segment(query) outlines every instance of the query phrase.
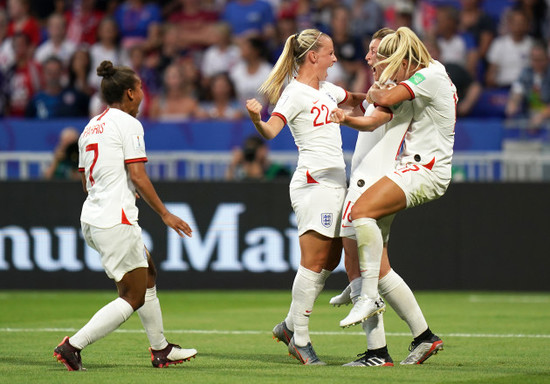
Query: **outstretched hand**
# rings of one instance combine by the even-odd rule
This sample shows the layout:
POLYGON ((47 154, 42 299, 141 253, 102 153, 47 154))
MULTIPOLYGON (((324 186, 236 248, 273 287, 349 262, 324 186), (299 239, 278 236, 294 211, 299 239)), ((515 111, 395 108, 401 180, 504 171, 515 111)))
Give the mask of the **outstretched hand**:
POLYGON ((190 227, 187 223, 177 216, 176 216, 169 212, 168 212, 161 217, 164 223, 175 231, 180 237, 184 237, 184 235, 191 237, 192 231, 190 227))

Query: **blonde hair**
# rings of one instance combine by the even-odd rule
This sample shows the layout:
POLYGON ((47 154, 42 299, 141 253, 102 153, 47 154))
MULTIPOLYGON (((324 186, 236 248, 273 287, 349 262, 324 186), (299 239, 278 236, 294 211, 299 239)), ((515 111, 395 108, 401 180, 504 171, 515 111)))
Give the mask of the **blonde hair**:
POLYGON ((285 80, 290 81, 292 77, 296 74, 299 67, 304 63, 306 55, 308 51, 318 51, 321 45, 320 37, 324 34, 316 29, 306 29, 301 32, 288 37, 285 43, 283 50, 274 67, 265 81, 259 88, 259 92, 266 95, 272 104, 276 103, 280 95, 285 80))
POLYGON ((387 65, 380 77, 380 83, 384 83, 395 75, 398 71, 403 60, 408 60, 407 73, 412 68, 415 70, 422 67, 427 67, 433 60, 426 47, 415 33, 409 27, 400 27, 392 34, 388 35, 382 39, 378 47, 377 53, 383 60, 379 61, 376 65, 387 65))
POLYGON ((375 32, 372 36, 372 40, 379 39, 381 40, 382 39, 388 35, 391 34, 395 33, 395 30, 385 27, 384 27, 375 32))

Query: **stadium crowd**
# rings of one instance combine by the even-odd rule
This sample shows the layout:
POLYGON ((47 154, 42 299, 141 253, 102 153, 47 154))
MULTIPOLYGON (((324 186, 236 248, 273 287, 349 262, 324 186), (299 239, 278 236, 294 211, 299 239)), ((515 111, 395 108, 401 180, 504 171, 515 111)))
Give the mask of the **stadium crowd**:
POLYGON ((541 125, 550 115, 550 96, 543 88, 550 80, 549 50, 550 32, 549 7, 546 0, 491 1, 473 0, 219 0, 168 0, 160 1, 130 0, 0 0, 0 116, 45 119, 59 117, 92 116, 102 112, 104 105, 98 94, 99 82, 94 70, 102 60, 130 66, 142 77, 145 94, 139 117, 163 120, 202 119, 239 119, 243 117, 245 100, 254 97, 264 100, 256 91, 269 73, 288 35, 313 26, 333 37, 338 62, 330 71, 328 80, 352 91, 365 92, 373 81, 364 59, 372 33, 384 26, 390 27, 409 26, 425 41, 432 54, 446 66, 459 91, 458 115, 464 116, 495 112, 476 104, 485 92, 494 91, 505 96, 497 107, 497 114, 530 117, 534 125, 541 125))

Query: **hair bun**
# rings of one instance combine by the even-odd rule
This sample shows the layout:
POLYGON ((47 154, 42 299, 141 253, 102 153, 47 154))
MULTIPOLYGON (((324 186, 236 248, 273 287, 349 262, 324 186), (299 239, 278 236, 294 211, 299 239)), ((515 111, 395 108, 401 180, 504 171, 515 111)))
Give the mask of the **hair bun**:
POLYGON ((113 76, 116 72, 116 70, 111 61, 105 60, 97 67, 97 75, 105 78, 113 76))

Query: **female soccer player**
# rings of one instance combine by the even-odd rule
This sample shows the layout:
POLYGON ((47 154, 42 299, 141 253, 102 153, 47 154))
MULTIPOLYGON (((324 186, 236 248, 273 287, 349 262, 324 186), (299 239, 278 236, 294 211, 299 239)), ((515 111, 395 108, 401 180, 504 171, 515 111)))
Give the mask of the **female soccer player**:
POLYGON ((191 236, 191 229, 187 223, 168 211, 158 196, 146 172, 144 164, 147 160, 143 138, 144 133, 142 125, 136 118, 143 94, 140 80, 131 68, 114 66, 110 61, 103 61, 97 69, 97 74, 102 77, 101 92, 109 107, 101 114, 91 119, 79 138, 79 167, 82 177, 83 188, 88 195, 81 212, 81 224, 84 237, 88 245, 99 252, 106 274, 116 282, 119 297, 99 310, 84 327, 71 337, 66 337, 54 350, 54 356, 70 370, 83 370, 80 352, 84 348, 115 330, 130 317, 133 312, 137 310, 150 342, 151 361, 154 367, 163 367, 188 360, 198 352, 194 349, 183 349, 177 345, 168 343, 163 333, 162 313, 156 291, 156 271, 152 259, 144 246, 138 221, 138 209, 135 204, 137 192, 162 219, 165 224, 182 236, 191 236))
MULTIPOLYGON (((357 245, 350 212, 355 202, 361 194, 393 168, 396 161, 399 157, 401 145, 412 118, 412 102, 406 101, 391 109, 393 116, 389 122, 372 132, 359 132, 353 157, 350 184, 344 204, 341 233, 346 256, 346 269, 350 282, 342 294, 331 298, 330 303, 338 306, 356 301, 361 293, 361 277, 357 253, 357 245)), ((378 225, 381 229, 384 243, 378 285, 379 293, 408 325, 414 337, 419 336, 429 328, 411 289, 400 276, 391 268, 387 252, 390 226, 395 215, 393 214, 378 221, 378 225)), ((383 315, 381 314, 367 319, 362 325, 367 337, 367 352, 358 355, 358 359, 344 366, 393 366, 393 361, 389 355, 384 334, 383 315)), ((376 119, 372 118, 367 119, 344 115, 343 111, 338 109, 330 116, 333 121, 356 127, 363 130, 374 126, 382 121, 388 121, 380 113, 380 107, 376 108, 370 103, 366 108, 365 116, 380 116, 376 119), (368 120, 372 121, 371 127, 367 127, 368 120)), ((392 29, 384 28, 374 33, 365 59, 373 71, 374 79, 378 82, 381 72, 374 68, 378 61, 377 50, 382 38, 394 32, 392 29)))
MULTIPOLYGON (((339 323, 343 327, 357 324, 383 311, 385 306, 378 293, 378 282, 383 249, 383 237, 376 221, 394 214, 403 209, 413 207, 438 198, 445 193, 451 178, 451 163, 457 100, 456 89, 450 80, 443 65, 432 59, 420 39, 409 28, 401 27, 396 32, 385 37, 380 43, 377 54, 382 60, 377 65, 377 70, 381 70, 380 83, 384 84, 388 80, 394 80, 398 85, 388 89, 373 87, 368 91, 367 100, 382 106, 394 106, 407 100, 412 100, 413 116, 411 125, 405 137, 403 151, 395 168, 365 191, 357 200, 351 211, 352 222, 356 232, 362 281, 361 294, 347 317, 339 323)), ((411 343, 411 353, 401 364, 419 364, 443 347, 442 341, 428 328, 411 343)))
POLYGON ((357 105, 364 99, 364 95, 356 94, 350 95, 343 89, 325 81, 328 69, 336 62, 332 38, 315 29, 308 29, 291 36, 287 39, 282 53, 268 78, 260 88, 276 106, 267 123, 261 120, 262 105, 255 99, 247 100, 247 107, 250 117, 259 133, 266 139, 273 139, 288 124, 299 151, 298 165, 290 184, 290 195, 293 209, 297 216, 301 261, 292 287, 292 301, 287 318, 273 329, 273 336, 288 345, 288 351, 303 364, 316 365, 324 364, 317 356, 312 347, 308 329, 309 319, 315 301, 324 286, 325 280, 338 263, 341 255, 341 241, 339 237, 340 218, 343 200, 346 192, 346 178, 340 129, 339 125, 330 121, 329 113, 340 104, 357 105), (285 79, 290 82, 281 94, 285 79))

